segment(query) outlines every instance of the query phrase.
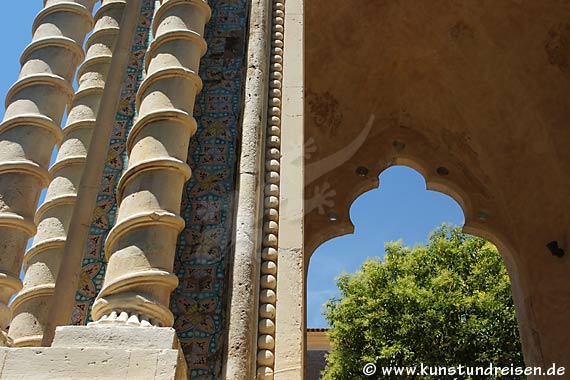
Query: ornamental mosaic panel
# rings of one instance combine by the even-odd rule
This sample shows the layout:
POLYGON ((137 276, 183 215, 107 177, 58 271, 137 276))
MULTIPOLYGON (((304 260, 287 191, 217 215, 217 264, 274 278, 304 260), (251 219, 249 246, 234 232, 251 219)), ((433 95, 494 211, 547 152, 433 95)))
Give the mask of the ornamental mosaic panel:
MULTIPOLYGON (((234 188, 237 157, 237 146, 245 69, 245 51, 247 30, 248 0, 209 0, 213 15, 206 27, 208 50, 201 63, 200 76, 203 81, 203 89, 196 101, 194 116, 199 124, 196 134, 190 141, 188 162, 193 171, 192 179, 186 184, 181 206, 181 216, 186 220, 186 227, 179 237, 174 270, 180 281, 171 298, 171 309, 175 316, 175 325, 188 365, 190 379, 207 380, 221 378, 222 354, 224 348, 227 264, 231 246, 234 188)), ((73 317, 73 324, 85 324, 90 321, 90 309, 102 285, 105 273, 104 242, 116 219, 116 187, 127 162, 125 143, 135 115, 135 94, 143 78, 144 56, 151 37, 150 27, 154 10, 154 0, 145 0, 132 50, 128 71, 123 84, 122 97, 114 128, 85 254, 73 317)))
POLYGON ((201 63, 200 76, 203 81, 203 89, 197 100, 194 115, 198 123, 198 130, 190 142, 188 163, 194 172, 186 187, 182 200, 181 215, 186 220, 186 228, 179 237, 174 270, 181 282, 171 298, 171 308, 175 316, 175 325, 188 365, 190 379, 205 380, 221 379, 222 356, 224 345, 226 299, 225 295, 228 258, 231 248, 234 189, 237 158, 237 139, 241 117, 242 88, 245 74, 245 52, 248 0, 209 0, 213 12, 212 17, 206 28, 206 38, 208 50, 201 63))
POLYGON ((106 266, 106 261, 104 255, 104 241, 115 222, 117 209, 116 198, 116 188, 122 172, 127 165, 126 148, 127 135, 132 126, 135 113, 135 104, 136 92, 143 78, 144 57, 151 37, 151 26, 155 3, 154 0, 144 0, 137 28, 136 34, 131 47, 131 57, 122 88, 122 94, 107 154, 105 166, 85 252, 78 290, 76 294, 76 303, 72 317, 72 324, 83 325, 91 321, 90 316, 91 307, 103 283, 106 266))

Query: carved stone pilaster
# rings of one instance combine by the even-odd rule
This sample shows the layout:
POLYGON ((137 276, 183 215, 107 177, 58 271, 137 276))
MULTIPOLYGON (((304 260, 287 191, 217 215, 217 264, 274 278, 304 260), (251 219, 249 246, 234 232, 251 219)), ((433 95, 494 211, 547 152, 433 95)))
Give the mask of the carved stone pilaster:
POLYGON ((42 188, 48 185, 50 177, 47 169, 54 146, 62 137, 60 125, 65 107, 71 103, 74 92, 71 83, 76 69, 84 55, 82 47, 85 36, 92 27, 92 10, 95 0, 46 0, 42 11, 37 15, 33 27, 33 40, 25 50, 21 59, 22 67, 19 78, 6 95, 6 113, 0 127, 0 243, 0 318, 0 327, 5 330, 10 321, 10 311, 7 306, 10 297, 21 288, 19 274, 26 243, 37 232, 33 217, 42 188))
POLYGON ((198 73, 200 59, 206 51, 204 28, 211 15, 211 11, 206 1, 164 0, 156 13, 153 28, 155 38, 148 50, 146 58, 147 74, 137 93, 138 118, 129 135, 127 146, 129 164, 118 185, 118 200, 120 204, 116 224, 108 236, 105 247, 108 264, 103 287, 92 309, 92 315, 96 324, 117 323, 163 326, 172 326, 173 317, 169 307, 170 292, 177 286, 178 279, 172 272, 177 237, 184 225, 183 219, 179 216, 183 185, 190 177, 191 171, 186 163, 190 138, 196 131, 196 122, 192 116, 195 98, 202 85, 198 73))
POLYGON ((103 0, 102 5, 95 16, 95 28, 86 45, 86 58, 78 73, 78 88, 69 113, 55 164, 49 169, 52 179, 44 202, 36 212, 38 231, 32 246, 24 257, 24 287, 14 300, 12 304, 13 319, 10 328, 10 334, 15 346, 40 346, 49 311, 63 254, 70 222, 76 201, 79 184, 81 179, 107 76, 112 59, 112 52, 118 36, 121 19, 127 0, 103 0))

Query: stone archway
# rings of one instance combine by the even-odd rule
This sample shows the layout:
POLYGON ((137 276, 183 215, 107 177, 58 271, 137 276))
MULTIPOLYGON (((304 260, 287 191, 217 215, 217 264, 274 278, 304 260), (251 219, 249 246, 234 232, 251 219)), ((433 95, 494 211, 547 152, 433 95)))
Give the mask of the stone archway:
POLYGON ((376 186, 378 173, 393 164, 405 164, 421 172, 430 188, 449 194, 461 205, 465 213, 465 231, 494 242, 505 257, 512 281, 526 363, 530 366, 548 367, 553 363, 568 367, 570 331, 565 325, 570 316, 570 286, 566 280, 570 272, 569 258, 554 256, 546 245, 554 240, 566 251, 570 242, 570 154, 566 147, 570 141, 570 90, 568 5, 564 1, 540 2, 495 2, 471 3, 442 0, 428 3, 418 2, 312 2, 305 5, 305 191, 304 245, 306 257, 323 241, 353 231, 348 212, 350 205, 359 194, 376 186), (340 152, 349 150, 346 159, 336 162, 340 152), (356 141, 363 141, 355 150, 350 144, 356 141))
MULTIPOLYGON (((317 310, 323 308, 323 303, 339 296, 336 276, 361 270, 364 262, 370 258, 383 256, 382 244, 402 239, 405 246, 412 247, 410 243, 422 240, 443 222, 463 227, 466 204, 452 185, 438 179, 449 174, 447 168, 439 167, 441 174, 426 183, 425 170, 421 174, 422 166, 409 159, 397 158, 394 165, 384 169, 379 174, 376 189, 365 191, 358 195, 350 207, 351 225, 334 230, 336 219, 328 214, 330 225, 329 233, 335 233, 339 236, 327 240, 313 251, 308 252, 306 269, 307 294, 306 301, 307 333, 306 376, 310 379, 318 379, 317 374, 325 368, 324 354, 332 352, 329 340, 326 351, 316 351, 311 344, 315 329, 324 327, 323 320, 316 317, 317 310), (350 228, 353 235, 340 237, 352 233, 341 233, 350 228), (331 287, 336 289, 335 296, 331 287), (331 281, 334 275, 336 281, 331 281), (446 210, 440 214, 439 210, 446 210), (322 292, 328 293, 325 297, 322 292)), ((471 226, 464 229, 475 235, 483 235, 501 245, 501 241, 491 234, 471 226)), ((504 265, 509 266, 509 272, 516 272, 510 252, 501 252, 504 265)), ((372 180, 367 168, 362 166, 357 168, 356 173, 363 180, 367 179, 372 180)))

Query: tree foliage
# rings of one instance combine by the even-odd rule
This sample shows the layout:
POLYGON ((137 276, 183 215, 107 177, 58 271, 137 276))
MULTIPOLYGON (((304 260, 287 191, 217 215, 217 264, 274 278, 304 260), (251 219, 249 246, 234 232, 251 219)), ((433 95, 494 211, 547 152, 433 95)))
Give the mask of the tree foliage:
MULTIPOLYGON (((365 363, 375 363, 378 367, 399 366, 454 366, 488 367, 491 363, 496 366, 523 366, 521 348, 508 275, 497 249, 491 244, 482 239, 463 234, 459 228, 443 225, 431 234, 426 246, 406 247, 400 242, 386 244, 384 260, 368 259, 357 273, 341 275, 337 280, 340 296, 329 301, 326 305, 325 315, 331 327, 329 334, 333 347, 322 380, 371 379, 361 372, 365 363)), ((399 379, 419 377, 397 375, 387 376, 377 373, 373 379, 399 379)), ((469 376, 457 376, 456 379, 470 379, 469 376)), ((420 377, 425 380, 439 377, 420 377)), ((493 375, 485 379, 495 379, 493 375)))

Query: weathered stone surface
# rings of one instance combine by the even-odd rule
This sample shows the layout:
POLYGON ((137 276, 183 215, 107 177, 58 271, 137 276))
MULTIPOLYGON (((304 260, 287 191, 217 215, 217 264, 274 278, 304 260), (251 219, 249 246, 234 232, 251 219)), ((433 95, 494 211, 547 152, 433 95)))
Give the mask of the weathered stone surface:
MULTIPOLYGON (((245 86, 241 140, 241 149, 237 180, 235 236, 235 243, 230 272, 227 354, 224 359, 223 378, 227 380, 246 380, 255 376, 256 314, 258 290, 261 243, 261 238, 257 232, 258 225, 262 217, 261 188, 263 180, 262 159, 264 152, 263 130, 265 126, 266 114, 266 101, 269 58, 266 53, 269 48, 270 14, 270 0, 252 0, 251 4, 247 59, 247 75, 245 86)), ((267 373, 273 373, 272 368, 267 368, 267 373)), ((258 378, 263 379, 263 375, 258 372, 258 378)))
POLYGON ((378 186, 378 174, 392 165, 404 165, 414 168, 424 176, 428 189, 447 193, 459 203, 465 214, 465 231, 485 238, 496 244, 504 258, 511 278, 526 363, 531 366, 570 365, 570 330, 566 327, 570 316, 570 258, 553 256, 545 245, 555 239, 568 253, 570 230, 570 127, 570 89, 568 71, 568 2, 564 0, 542 1, 504 1, 458 2, 448 0, 395 2, 350 2, 335 0, 305 2, 305 140, 313 152, 305 167, 306 212, 304 241, 307 258, 323 241, 354 231, 349 214, 350 205, 361 193, 378 186), (365 131, 365 137, 356 151, 339 162, 334 159, 365 131))
POLYGON ((68 326, 57 329, 53 346, 48 348, 0 348, 0 380, 80 380, 85 379, 100 380, 122 379, 135 380, 187 380, 187 367, 179 349, 179 343, 173 328, 104 326, 68 326))
POLYGON ((93 346, 96 341, 97 348, 129 349, 133 348, 158 349, 178 349, 178 341, 175 330, 171 328, 147 327, 146 328, 125 326, 102 326, 65 326, 57 328, 57 333, 53 343, 53 347, 74 347, 81 348, 93 346))
POLYGON ((90 51, 93 46, 106 46, 108 53, 101 55, 88 54, 80 68, 77 81, 79 85, 70 108, 56 160, 50 170, 51 180, 44 202, 36 211, 37 233, 34 238, 33 244, 24 257, 24 274, 23 288, 12 303, 13 316, 9 333, 17 346, 39 346, 46 327, 55 289, 55 285, 64 255, 64 251, 78 194, 79 184, 82 179, 88 152, 103 96, 105 83, 111 64, 113 47, 116 43, 123 10, 126 3, 104 1, 95 18, 95 28, 86 45, 86 50, 90 51))
MULTIPOLYGON (((235 258, 233 265, 225 379, 250 379, 255 371, 259 379, 298 380, 303 378, 305 272, 310 254, 322 241, 352 231, 348 208, 357 195, 378 185, 377 174, 392 164, 413 166, 425 177, 429 189, 445 192, 458 201, 465 212, 466 230, 497 243, 509 270, 527 364, 534 366, 569 366, 570 266, 569 256, 554 257, 545 245, 554 240, 569 252, 570 169, 570 88, 568 80, 568 1, 541 2, 458 2, 450 0, 354 3, 343 1, 254 0, 252 4, 239 181, 235 258)), ((130 163, 121 182, 119 221, 106 243, 111 262, 95 316, 126 324, 132 319, 161 324, 173 323, 166 301, 176 281, 172 274, 172 254, 181 221, 178 210, 182 183, 190 174, 185 166, 188 141, 196 126, 191 121, 193 98, 200 85, 196 75, 204 21, 204 1, 165 0, 157 16, 156 41, 149 51, 147 78, 139 94, 139 118, 129 141, 130 163), (188 17, 198 24, 196 34, 181 32, 188 17), (184 2, 185 11, 172 11, 184 2), (182 86, 184 80, 196 86, 182 86)), ((38 88, 28 76, 44 72, 46 81, 57 75, 69 82, 75 65, 65 65, 67 73, 54 69, 64 61, 59 54, 42 53, 24 64, 21 79, 8 98, 19 92, 23 101, 10 102, 0 138, 0 172, 0 215, 2 251, 0 325, 7 326, 7 301, 20 286, 17 274, 25 242, 35 229, 31 219, 51 150, 38 144, 40 128, 58 124, 64 104, 62 82, 50 90, 38 88), (16 115, 40 114, 45 116, 15 133, 16 115), (51 66, 43 58, 56 56, 51 66)), ((169 329, 149 340, 149 330, 115 326, 98 330, 62 330, 53 348, 0 350, 1 379, 39 379, 176 378, 179 355, 169 329)), ((51 22, 38 26, 35 43, 49 36, 51 22)), ((45 267, 38 266, 36 280, 51 281, 45 267)), ((80 153, 81 149, 64 144, 60 153, 80 153)), ((75 179, 58 183, 66 195, 75 179)), ((71 117, 90 115, 88 103, 71 117)), ((99 84, 103 78, 91 72, 87 77, 99 84)), ((65 2, 48 0, 47 7, 65 2)), ((32 318, 22 324, 38 325, 32 318)), ((59 224, 51 232, 63 232, 59 224)), ((42 226, 39 237, 49 231, 42 226)), ((31 122, 28 115, 18 121, 31 122)))
POLYGON ((114 379, 143 380, 186 380, 186 375, 182 369, 177 367, 178 359, 178 351, 153 349, 145 350, 134 349, 126 350, 103 348, 78 348, 53 347, 49 348, 21 348, 17 349, 5 348, 0 349, 0 359, 3 359, 3 365, 0 371, 0 379, 5 380, 108 380, 114 379))
POLYGON ((202 87, 202 82, 198 75, 200 57, 205 53, 204 28, 211 15, 211 9, 206 1, 189 1, 165 0, 156 12, 153 27, 154 42, 146 52, 146 77, 137 91, 137 104, 138 118, 128 136, 127 145, 129 163, 117 187, 118 211, 116 223, 107 236, 105 247, 108 264, 105 275, 105 282, 92 309, 93 320, 101 320, 114 313, 126 312, 131 316, 135 315, 157 326, 172 326, 175 318, 169 308, 170 293, 178 284, 178 278, 172 273, 177 238, 185 223, 179 214, 184 183, 191 177, 191 171, 187 163, 189 141, 196 131, 197 126, 193 114, 195 97, 202 87))
MULTIPOLYGON (((37 228, 33 216, 42 188, 46 186, 50 178, 48 168, 54 145, 60 142, 62 133, 59 127, 65 109, 69 104, 74 93, 71 83, 77 66, 84 56, 82 46, 85 36, 92 27, 92 10, 96 0, 74 1, 52 1, 45 2, 42 11, 37 15, 32 28, 33 39, 21 56, 22 67, 19 78, 6 94, 6 110, 0 129, 0 326, 2 335, 10 322, 11 316, 7 305, 12 295, 22 287, 19 276, 27 240, 37 232, 42 233, 45 226, 37 228)), ((19 346, 36 345, 41 328, 41 323, 35 315, 34 307, 27 308, 20 314, 25 325, 30 327, 26 334, 19 334, 25 327, 15 327, 13 344, 19 346)), ((44 304, 45 296, 50 290, 50 286, 36 287, 39 292, 21 292, 15 306, 35 295, 38 299, 37 304, 44 304)), ((49 265, 43 264, 39 270, 45 280, 51 276, 49 265)), ((61 231, 61 226, 57 225, 50 228, 58 235, 61 231)), ((6 338, 1 338, 0 342, 6 342, 6 338)), ((35 263, 25 263, 30 266, 35 263)))

